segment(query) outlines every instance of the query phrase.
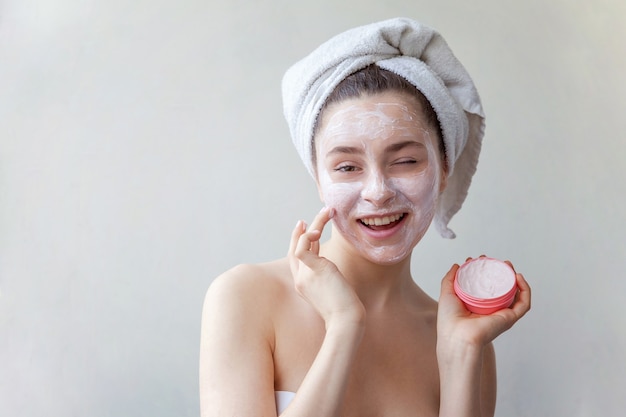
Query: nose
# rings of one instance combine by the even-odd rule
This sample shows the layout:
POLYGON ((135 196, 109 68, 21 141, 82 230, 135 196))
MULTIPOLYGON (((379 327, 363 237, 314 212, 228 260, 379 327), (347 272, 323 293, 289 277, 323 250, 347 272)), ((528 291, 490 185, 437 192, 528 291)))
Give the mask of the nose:
POLYGON ((389 186, 387 178, 380 173, 373 173, 368 177, 367 181, 364 185, 361 195, 363 199, 378 207, 383 206, 395 197, 396 193, 393 187, 389 186))

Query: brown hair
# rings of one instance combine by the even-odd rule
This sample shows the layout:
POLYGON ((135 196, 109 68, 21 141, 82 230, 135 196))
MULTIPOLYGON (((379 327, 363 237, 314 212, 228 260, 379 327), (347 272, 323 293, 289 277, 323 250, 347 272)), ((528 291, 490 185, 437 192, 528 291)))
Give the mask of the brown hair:
MULTIPOLYGON (((440 152, 444 165, 446 167, 445 148, 441 128, 436 113, 427 99, 415 86, 402 77, 390 71, 381 68, 374 64, 372 64, 352 74, 341 81, 329 96, 320 110, 315 123, 313 133, 313 138, 318 132, 321 117, 323 113, 331 104, 341 102, 348 99, 361 97, 363 95, 371 95, 391 90, 406 93, 415 98, 420 105, 426 118, 427 123, 431 125, 437 131, 440 152)), ((316 156, 314 139, 313 139, 312 148, 313 166, 316 167, 316 156)))

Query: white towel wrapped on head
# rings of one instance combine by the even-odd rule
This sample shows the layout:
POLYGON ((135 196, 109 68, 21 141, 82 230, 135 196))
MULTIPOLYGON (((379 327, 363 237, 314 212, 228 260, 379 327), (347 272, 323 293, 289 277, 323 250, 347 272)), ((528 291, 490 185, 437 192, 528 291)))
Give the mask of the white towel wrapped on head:
POLYGON ((434 220, 437 228, 443 237, 454 238, 454 234, 447 226, 453 215, 460 209, 465 198, 478 161, 485 124, 481 101, 471 78, 461 63, 457 60, 441 35, 434 30, 416 21, 405 18, 395 18, 351 29, 332 38, 290 68, 284 76, 282 84, 284 112, 294 144, 308 171, 314 176, 312 153, 313 130, 319 113, 326 100, 338 84, 350 75, 372 64, 401 76, 415 86, 428 100, 436 113, 443 134, 448 170, 447 186, 439 200, 434 220))

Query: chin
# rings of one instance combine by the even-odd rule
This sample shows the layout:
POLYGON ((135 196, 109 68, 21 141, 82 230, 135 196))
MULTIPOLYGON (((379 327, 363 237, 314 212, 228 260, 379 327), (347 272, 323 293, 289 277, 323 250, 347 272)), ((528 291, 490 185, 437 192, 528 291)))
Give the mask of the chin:
POLYGON ((375 264, 383 266, 390 266, 395 265, 404 261, 411 256, 414 246, 408 249, 398 250, 394 250, 394 248, 382 246, 383 247, 356 248, 362 257, 375 264))

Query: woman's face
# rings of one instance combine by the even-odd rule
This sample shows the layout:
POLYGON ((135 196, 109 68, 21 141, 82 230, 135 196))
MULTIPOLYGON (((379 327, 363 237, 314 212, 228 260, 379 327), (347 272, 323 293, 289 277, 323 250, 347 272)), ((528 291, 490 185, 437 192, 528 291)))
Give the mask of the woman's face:
POLYGON ((438 139, 434 129, 427 124, 417 100, 405 94, 397 92, 387 92, 348 100, 329 106, 322 115, 320 128, 316 137, 317 179, 320 195, 325 205, 337 210, 333 220, 335 227, 354 248, 370 261, 380 264, 393 264, 406 258, 426 232, 433 218, 438 196, 443 188, 445 180, 437 144, 438 139))

